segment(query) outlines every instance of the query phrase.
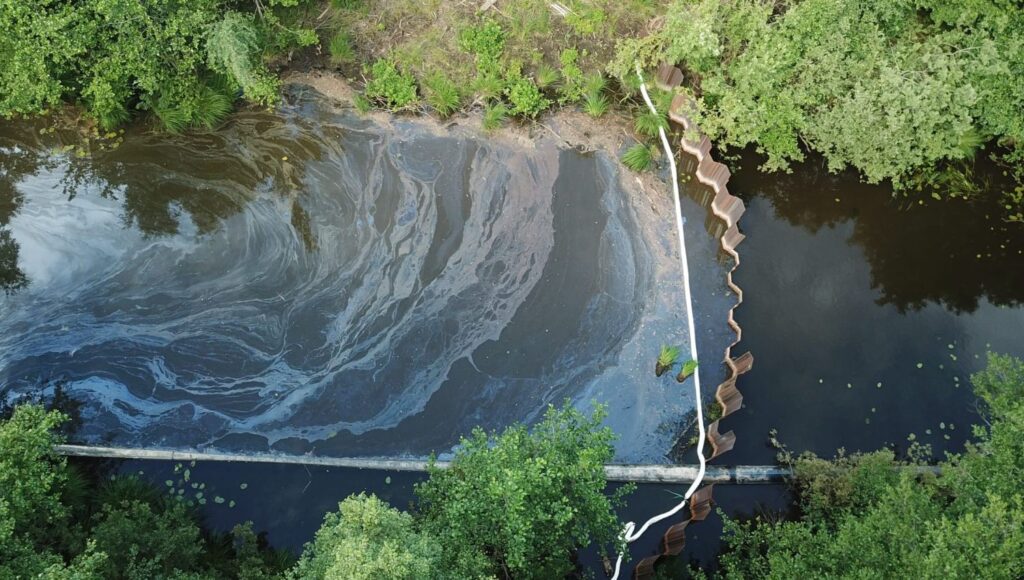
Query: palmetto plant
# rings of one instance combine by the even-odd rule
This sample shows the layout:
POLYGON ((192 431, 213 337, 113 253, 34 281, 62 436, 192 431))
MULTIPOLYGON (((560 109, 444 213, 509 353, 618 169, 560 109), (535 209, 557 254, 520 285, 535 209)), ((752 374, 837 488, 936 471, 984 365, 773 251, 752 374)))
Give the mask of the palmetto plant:
POLYGON ((680 354, 680 349, 676 346, 662 345, 658 356, 655 370, 656 376, 660 376, 675 364, 680 354))

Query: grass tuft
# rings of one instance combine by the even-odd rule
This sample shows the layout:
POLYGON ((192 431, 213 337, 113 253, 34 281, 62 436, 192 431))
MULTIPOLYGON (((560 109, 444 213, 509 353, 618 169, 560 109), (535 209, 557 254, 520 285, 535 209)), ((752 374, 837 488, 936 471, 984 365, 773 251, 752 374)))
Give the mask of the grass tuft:
POLYGON ((429 76, 424 82, 427 103, 444 119, 460 108, 460 96, 456 85, 446 76, 442 73, 438 72, 429 76))
POLYGON ((653 113, 648 110, 646 110, 636 116, 634 123, 636 133, 643 136, 652 137, 658 137, 660 128, 668 128, 667 118, 661 113, 653 113))
POLYGON ((560 73, 557 69, 545 63, 541 63, 537 68, 535 74, 535 82, 538 88, 545 89, 552 87, 560 81, 560 73))
POLYGON ((610 101, 605 95, 598 93, 594 93, 588 92, 585 96, 584 107, 584 111, 591 116, 597 118, 603 116, 608 110, 610 106, 610 101))
POLYGON ((642 143, 637 143, 631 147, 623 154, 622 159, 623 164, 634 171, 641 172, 650 168, 653 162, 654 155, 652 148, 642 143))
POLYGON ((356 56, 352 44, 350 35, 345 30, 339 30, 332 37, 329 44, 330 59, 332 63, 336 65, 349 63, 354 61, 356 56))
POLYGON ((509 114, 509 110, 504 104, 496 103, 497 104, 487 105, 484 110, 482 124, 485 131, 491 131, 496 129, 502 125, 509 114))

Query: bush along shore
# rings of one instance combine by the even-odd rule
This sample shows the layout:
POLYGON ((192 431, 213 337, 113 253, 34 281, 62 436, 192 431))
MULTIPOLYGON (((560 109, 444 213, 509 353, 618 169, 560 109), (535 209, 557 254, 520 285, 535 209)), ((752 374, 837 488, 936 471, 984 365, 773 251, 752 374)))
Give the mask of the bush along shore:
MULTIPOLYGON (((601 424, 605 412, 599 406, 589 417, 569 407, 553 409, 532 429, 518 424, 499 434, 478 429, 461 442, 448 469, 430 468, 429 479, 416 487, 417 504, 406 513, 362 492, 342 500, 298 558, 272 548, 244 522, 225 535, 204 529, 199 512, 203 494, 182 495, 170 480, 165 490, 131 477, 107 475, 97 463, 87 470, 53 453, 68 415, 31 402, 4 410, 0 423, 0 578, 291 578, 289 579, 558 578, 577 573, 576 550, 595 543, 605 553, 622 549, 616 510, 633 489, 630 485, 608 495, 602 466, 613 457, 613 433, 601 424)), ((794 468, 795 513, 786 518, 763 515, 742 521, 725 517, 724 545, 714 577, 732 578, 843 577, 850 570, 873 577, 1019 578, 1024 572, 1024 500, 1019 485, 1024 476, 1024 360, 990 354, 987 368, 972 377, 982 419, 964 453, 947 455, 936 471, 910 469, 932 453, 916 444, 901 458, 888 449, 830 459, 781 452, 780 460, 794 468)), ((657 570, 660 577, 708 577, 706 572, 665 560, 657 570)))
POLYGON ((688 112, 719 147, 754 147, 764 156, 763 171, 787 171, 810 154, 821 155, 832 171, 853 167, 866 182, 890 182, 898 195, 964 199, 997 197, 1005 213, 994 218, 1024 223, 1024 66, 1024 13, 1009 0, 887 2, 854 0, 565 0, 485 0, 470 2, 394 0, 206 0, 184 3, 118 0, 54 1, 33 0, 0 6, 0 26, 9 32, 0 43, 0 117, 43 114, 68 103, 102 134, 142 115, 169 131, 216 127, 238 103, 270 107, 278 101, 281 70, 327 70, 361 87, 358 106, 400 112, 429 112, 443 118, 469 110, 481 115, 487 130, 511 121, 530 122, 552 107, 575 107, 598 119, 612 110, 635 119, 634 142, 622 158, 634 170, 649 168, 659 153, 651 138, 663 124, 671 95, 656 94, 659 114, 648 114, 637 98, 636 62, 649 72, 662 62, 680 65, 692 107, 688 112), (992 157, 1009 180, 990 186, 974 166, 981 157, 992 157))

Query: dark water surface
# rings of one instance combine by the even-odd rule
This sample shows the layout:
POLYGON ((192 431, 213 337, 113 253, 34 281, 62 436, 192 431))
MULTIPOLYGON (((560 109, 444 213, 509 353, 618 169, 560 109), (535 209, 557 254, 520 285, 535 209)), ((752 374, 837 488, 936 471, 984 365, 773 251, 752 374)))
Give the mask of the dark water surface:
MULTIPOLYGON (((295 89, 278 114, 244 113, 215 133, 176 137, 135 130, 113 151, 96 151, 84 159, 54 151, 74 135, 39 136, 43 123, 5 123, 0 131, 0 268, 7 295, 0 298, 0 382, 8 399, 56 380, 65 380, 72 396, 85 401, 80 440, 155 447, 196 447, 336 455, 419 455, 446 450, 475 425, 493 428, 536 419, 547 404, 569 399, 585 407, 592 398, 611 404, 609 423, 620 435, 619 460, 664 462, 679 422, 694 402, 688 387, 653 377, 654 358, 661 342, 688 344, 671 216, 661 203, 633 202, 629 195, 652 195, 624 188, 616 164, 601 155, 583 155, 543 137, 528 145, 410 122, 378 123, 336 111, 311 91, 295 89)), ((698 230, 692 253, 703 325, 702 351, 719 353, 725 342, 724 274, 711 237, 698 230)), ((722 369, 708 364, 705 380, 715 382, 722 369)), ((702 217, 702 208, 688 203, 688 211, 702 217)))
MULTIPOLYGON (((935 453, 960 450, 979 420, 968 376, 984 366, 987 350, 1024 356, 1024 226, 1000 221, 1001 209, 985 202, 945 201, 920 203, 892 198, 889 188, 859 184, 854 174, 830 175, 817 160, 801 165, 790 175, 765 175, 756 171, 757 159, 746 155, 730 183, 730 191, 746 199, 748 209, 740 224, 748 239, 740 246, 741 264, 735 278, 746 294, 736 316, 744 331, 739 351, 749 350, 756 356, 753 370, 739 380, 745 408, 723 422, 738 433, 737 447, 721 461, 732 464, 772 462, 776 451, 766 445, 771 428, 794 451, 810 450, 830 457, 840 446, 849 451, 877 449, 888 444, 905 451, 911 440, 931 445, 935 453)), ((997 169, 982 163, 977 171, 990 182, 990 198, 1005 184, 997 169)))

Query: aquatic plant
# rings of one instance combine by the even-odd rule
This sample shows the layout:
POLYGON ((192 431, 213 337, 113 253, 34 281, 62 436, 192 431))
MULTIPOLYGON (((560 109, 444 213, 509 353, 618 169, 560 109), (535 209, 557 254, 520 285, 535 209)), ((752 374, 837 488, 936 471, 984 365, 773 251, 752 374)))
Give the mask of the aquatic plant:
POLYGON ((689 359, 683 363, 681 369, 676 378, 678 382, 682 383, 694 373, 697 368, 698 364, 697 360, 689 359))
POLYGON ((610 103, 607 97, 599 93, 588 93, 585 96, 584 107, 584 111, 591 116, 596 118, 604 115, 610 107, 610 103))
POLYGON ((657 360, 655 370, 656 376, 660 377, 670 368, 676 364, 681 350, 676 346, 662 345, 657 360))

